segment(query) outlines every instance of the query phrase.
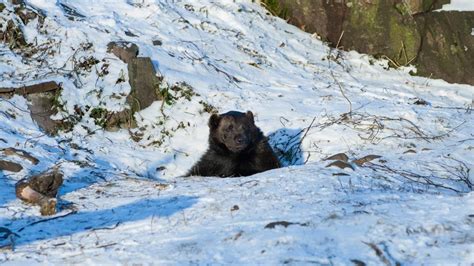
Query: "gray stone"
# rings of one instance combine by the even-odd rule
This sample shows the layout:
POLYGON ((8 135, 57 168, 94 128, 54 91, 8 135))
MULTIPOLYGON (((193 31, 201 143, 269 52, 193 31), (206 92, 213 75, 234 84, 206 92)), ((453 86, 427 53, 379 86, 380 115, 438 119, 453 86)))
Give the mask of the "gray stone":
POLYGON ((418 75, 440 78, 453 83, 465 83, 474 85, 474 37, 471 30, 474 26, 474 12, 456 12, 458 11, 444 12, 435 12, 425 13, 416 17, 423 41, 419 51, 417 63, 418 75))
POLYGON ((128 63, 133 59, 136 58, 139 52, 139 49, 137 45, 133 43, 122 41, 118 41, 120 42, 110 42, 107 46, 107 50, 108 52, 113 54, 123 61, 123 62, 128 63))
POLYGON ((56 114, 57 112, 56 108, 54 108, 55 100, 55 92, 45 92, 43 93, 39 93, 26 95, 26 97, 29 101, 29 104, 28 104, 31 116, 38 126, 49 135, 55 135, 57 132, 61 124, 61 121, 52 120, 51 116, 56 114))
POLYGON ((151 59, 148 57, 139 57, 131 60, 128 66, 129 80, 131 88, 131 92, 127 98, 127 103, 130 105, 132 113, 142 110, 146 108, 151 105, 154 101, 161 100, 161 98, 157 89, 160 83, 160 81, 156 75, 156 72, 152 63, 151 59))

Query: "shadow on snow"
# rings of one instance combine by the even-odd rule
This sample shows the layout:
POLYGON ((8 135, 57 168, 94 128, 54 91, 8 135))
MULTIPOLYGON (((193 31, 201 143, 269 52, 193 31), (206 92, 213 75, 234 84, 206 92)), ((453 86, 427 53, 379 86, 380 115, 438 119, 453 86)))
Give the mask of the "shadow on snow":
POLYGON ((305 161, 301 144, 304 130, 298 129, 293 129, 283 128, 273 132, 268 135, 268 140, 270 145, 279 159, 282 167, 290 166, 295 165, 303 165, 305 161))
MULTIPOLYGON (((95 211, 79 211, 63 217, 54 218, 54 216, 49 218, 33 217, 29 217, 18 220, 4 220, 0 222, 0 225, 8 228, 19 235, 14 242, 16 246, 30 243, 40 240, 54 239, 59 237, 70 236, 77 233, 104 229, 105 230, 110 230, 124 223, 142 220, 152 216, 159 218, 168 217, 192 206, 197 202, 197 197, 182 196, 151 199, 143 199, 131 203, 108 209, 104 209, 95 211)), ((59 212, 58 216, 63 214, 59 212)))

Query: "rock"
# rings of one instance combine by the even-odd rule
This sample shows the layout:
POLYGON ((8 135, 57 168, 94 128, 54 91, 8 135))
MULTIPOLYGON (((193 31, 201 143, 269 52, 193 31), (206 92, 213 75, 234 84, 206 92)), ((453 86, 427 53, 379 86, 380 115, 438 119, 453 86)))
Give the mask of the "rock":
POLYGON ((23 168, 20 164, 8 161, 2 160, 0 160, 0 170, 14 172, 20 172, 23 168))
POLYGON ((56 114, 59 106, 57 100, 58 95, 61 88, 60 85, 53 81, 46 82, 15 88, 0 88, 0 97, 9 97, 16 93, 24 96, 29 100, 29 104, 28 104, 32 118, 43 131, 50 135, 54 135, 61 129, 67 129, 72 127, 73 123, 71 119, 59 120, 55 120, 51 119, 51 116, 56 114))
POLYGON ((6 8, 5 4, 1 3, 0 4, 0 13, 4 11, 3 10, 6 8))
POLYGON ((161 46, 162 45, 162 41, 160 40, 154 40, 152 41, 153 45, 157 46, 161 46))
POLYGON ((126 109, 120 112, 114 112, 109 114, 107 119, 105 123, 105 129, 109 131, 116 131, 120 129, 123 129, 132 128, 136 127, 136 123, 130 110, 126 109))
POLYGON ((118 41, 120 42, 110 42, 107 46, 107 52, 114 54, 116 56, 124 62, 128 64, 131 60, 137 57, 139 52, 139 49, 137 45, 133 43, 122 41, 118 41))
POLYGON ((157 89, 159 87, 160 81, 156 75, 156 72, 152 63, 151 59, 148 57, 137 57, 139 58, 132 59, 128 65, 129 80, 131 87, 131 91, 126 101, 130 105, 132 113, 142 110, 150 106, 154 101, 161 100, 161 97, 157 89))
POLYGON ((138 37, 138 35, 137 35, 132 32, 127 30, 128 31, 124 31, 125 35, 129 36, 130 37, 138 37))
POLYGON ((55 107, 55 92, 43 92, 45 93, 30 94, 25 97, 30 101, 28 105, 32 119, 35 121, 39 128, 46 132, 49 135, 55 135, 58 131, 61 125, 61 121, 54 120, 50 117, 58 112, 55 107))
POLYGON ((432 12, 450 0, 383 0, 357 1, 269 0, 262 0, 267 8, 284 19, 310 33, 316 33, 325 41, 329 42, 332 46, 346 50, 354 50, 387 59, 392 67, 397 67, 411 64, 416 66, 418 70, 417 75, 444 79, 448 82, 474 84, 474 75, 472 75, 474 68, 474 43, 472 35, 472 27, 474 23, 474 12, 432 12))
POLYGON ((474 12, 456 12, 458 11, 444 12, 435 12, 425 13, 416 17, 416 19, 423 41, 419 50, 418 61, 417 74, 424 76, 431 76, 437 78, 441 78, 449 82, 456 83, 465 83, 474 85, 474 37, 471 30, 474 26, 474 12))
POLYGON ((37 165, 39 162, 39 160, 31 155, 31 154, 25 151, 13 148, 7 148, 3 150, 3 153, 8 156, 10 156, 15 155, 30 161, 32 164, 37 165))
POLYGON ((448 4, 452 1, 448 0, 405 0, 405 4, 407 5, 410 10, 411 14, 414 15, 421 13, 429 12, 438 9, 442 8, 443 5, 448 4))
POLYGON ((344 1, 324 1, 302 0, 298 1, 288 0, 277 0, 272 2, 276 2, 279 10, 285 14, 289 22, 308 32, 317 34, 334 46, 342 47, 346 50, 353 50, 374 55, 384 55, 401 64, 416 57, 417 50, 421 42, 414 19, 402 1, 394 0, 354 1, 348 3, 344 1), (402 48, 404 52, 400 53, 402 48))

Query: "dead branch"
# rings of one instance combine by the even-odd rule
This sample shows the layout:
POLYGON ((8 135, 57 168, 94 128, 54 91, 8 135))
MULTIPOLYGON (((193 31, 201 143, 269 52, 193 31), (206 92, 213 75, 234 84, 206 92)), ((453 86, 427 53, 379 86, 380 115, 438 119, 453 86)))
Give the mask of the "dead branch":
POLYGON ((76 214, 78 212, 75 210, 73 211, 72 211, 63 215, 59 216, 51 217, 53 218, 44 219, 36 221, 24 226, 17 231, 20 232, 27 228, 35 225, 38 224, 51 221, 53 220, 60 219, 66 217, 70 215, 76 214))

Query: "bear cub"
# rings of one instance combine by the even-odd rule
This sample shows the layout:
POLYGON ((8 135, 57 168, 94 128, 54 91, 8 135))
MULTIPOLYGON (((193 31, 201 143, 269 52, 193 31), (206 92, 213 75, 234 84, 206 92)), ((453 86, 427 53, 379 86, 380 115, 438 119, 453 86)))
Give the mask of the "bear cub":
POLYGON ((235 111, 231 111, 220 115, 214 114, 210 117, 208 124, 210 129, 208 150, 201 158, 188 172, 185 176, 209 176, 228 177, 247 176, 268 170, 280 167, 278 159, 268 143, 267 139, 255 124, 253 113, 249 111, 245 113, 235 111))

